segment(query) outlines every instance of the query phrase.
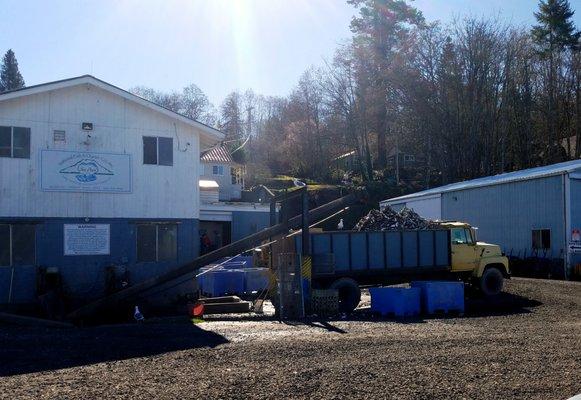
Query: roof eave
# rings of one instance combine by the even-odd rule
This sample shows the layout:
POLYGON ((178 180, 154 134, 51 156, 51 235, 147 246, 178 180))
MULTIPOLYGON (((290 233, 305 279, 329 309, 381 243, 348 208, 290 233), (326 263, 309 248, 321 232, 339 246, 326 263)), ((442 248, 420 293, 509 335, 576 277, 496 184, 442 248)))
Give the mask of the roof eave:
POLYGON ((423 191, 381 201, 380 204, 386 203, 390 203, 408 200, 414 200, 422 197, 426 197, 440 195, 444 193, 460 191, 474 189, 489 186, 493 186, 515 182, 525 181, 526 180, 539 179, 573 173, 581 172, 581 167, 575 168, 554 171, 547 171, 546 173, 533 176, 526 176, 502 181, 502 180, 491 182, 484 182, 480 184, 475 184, 469 187, 451 188, 446 189, 444 185, 440 191, 434 189, 430 189, 423 191))
POLYGON ((136 103, 159 112, 171 118, 176 119, 190 126, 197 128, 202 135, 211 142, 217 143, 223 140, 226 135, 218 130, 163 107, 140 97, 125 90, 94 77, 90 75, 84 75, 78 77, 32 86, 7 92, 0 94, 0 101, 4 101, 60 89, 86 84, 90 84, 103 90, 111 92, 136 103))

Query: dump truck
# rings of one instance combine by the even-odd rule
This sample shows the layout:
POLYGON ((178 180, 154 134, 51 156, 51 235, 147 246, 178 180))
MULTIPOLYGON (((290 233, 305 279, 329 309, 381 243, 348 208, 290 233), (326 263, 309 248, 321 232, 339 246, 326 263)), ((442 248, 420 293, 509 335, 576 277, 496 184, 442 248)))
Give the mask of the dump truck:
MULTIPOLYGON (((314 232, 310 234, 310 243, 312 259, 312 288, 337 289, 339 294, 340 308, 344 313, 356 309, 361 297, 360 286, 368 286, 403 283, 422 279, 445 280, 462 280, 484 295, 492 296, 501 292, 504 279, 510 277, 508 259, 502 253, 498 245, 476 241, 476 229, 464 222, 443 222, 435 229, 388 231, 340 231, 314 232)), ((294 242, 297 253, 301 253, 301 242, 298 237, 294 242)))

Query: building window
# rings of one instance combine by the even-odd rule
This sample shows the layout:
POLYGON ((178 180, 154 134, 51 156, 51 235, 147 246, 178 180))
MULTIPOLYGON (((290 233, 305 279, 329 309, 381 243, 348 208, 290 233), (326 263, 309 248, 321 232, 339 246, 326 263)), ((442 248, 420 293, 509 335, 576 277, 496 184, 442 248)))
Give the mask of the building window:
POLYGON ((213 165, 213 175, 217 175, 222 176, 224 175, 224 166, 220 165, 213 165))
POLYGON ((413 155, 404 155, 404 161, 411 161, 409 162, 415 161, 415 156, 413 155))
POLYGON ((151 137, 143 136, 143 164, 171 166, 173 165, 173 138, 159 137, 151 137))
POLYGON ((137 224, 137 262, 146 262, 175 261, 177 258, 177 224, 137 224))
POLYGON ((0 157, 17 158, 30 158, 30 128, 16 127, 0 126, 0 157))
POLYGON ((65 143, 66 141, 66 134, 64 130, 54 130, 53 133, 53 139, 54 143, 65 143))
POLYGON ((35 265, 35 226, 28 224, 0 224, 0 266, 10 266, 31 265, 35 265))
POLYGON ((533 229, 532 232, 532 248, 535 250, 545 250, 550 249, 551 245, 551 233, 549 229, 533 229))

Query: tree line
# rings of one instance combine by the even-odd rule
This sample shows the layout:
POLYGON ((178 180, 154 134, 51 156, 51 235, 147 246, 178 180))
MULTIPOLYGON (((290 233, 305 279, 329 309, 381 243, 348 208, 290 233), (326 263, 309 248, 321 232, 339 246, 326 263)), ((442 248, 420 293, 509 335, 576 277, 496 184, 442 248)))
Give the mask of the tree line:
MULTIPOLYGON (((364 182, 393 179, 394 171, 387 157, 403 151, 423 161, 415 172, 425 186, 450 182, 581 158, 581 78, 580 33, 572 19, 574 12, 567 0, 541 0, 535 13, 536 22, 533 27, 515 26, 496 19, 467 17, 448 24, 426 21, 422 13, 405 0, 347 0, 358 12, 351 22, 352 36, 336 49, 334 56, 321 65, 308 68, 288 96, 263 96, 250 90, 231 92, 217 109, 193 83, 179 92, 166 93, 145 87, 132 88, 131 92, 185 115, 226 132, 226 142, 236 159, 247 164, 251 181, 275 174, 285 174, 326 182, 342 180, 345 167, 335 163, 338 156, 351 152, 353 173, 364 182)), ((15 64, 14 54, 6 54, 2 69, 2 84, 19 80, 11 73, 5 80, 5 66, 15 64)))
MULTIPOLYGON (((228 94, 218 111, 213 109, 201 91, 195 90, 209 121, 224 131, 230 144, 248 164, 249 171, 257 175, 288 174, 321 181, 339 180, 342 174, 333 167, 335 157, 354 151, 356 173, 365 182, 393 177, 393 169, 388 162, 388 155, 403 151, 424 160, 420 171, 426 186, 431 182, 444 183, 581 158, 581 91, 580 34, 572 21, 573 12, 567 0, 542 0, 535 15, 537 23, 532 27, 513 26, 498 20, 467 17, 446 25, 425 20, 422 13, 403 0, 348 0, 359 12, 351 21, 352 38, 337 48, 334 57, 323 65, 306 70, 291 93, 284 97, 261 96, 250 90, 228 94), (241 151, 239 143, 248 143, 241 151)), ((141 88, 137 93, 155 99, 141 88)), ((169 98, 163 104, 172 108, 169 98)), ((186 89, 181 97, 187 99, 186 89)))
POLYGON ((541 1, 536 15, 537 24, 531 28, 511 26, 494 19, 488 20, 469 17, 446 25, 427 22, 419 11, 404 1, 388 0, 348 0, 360 11, 351 24, 353 38, 337 49, 334 58, 321 67, 307 70, 289 96, 282 98, 249 97, 258 104, 240 108, 254 110, 248 125, 253 127, 250 152, 253 162, 266 167, 273 173, 287 173, 324 180, 333 179, 331 166, 336 156, 354 150, 362 180, 375 180, 394 175, 388 167, 387 156, 402 149, 424 159, 422 174, 428 186, 433 178, 439 184, 581 158, 581 91, 580 34, 572 22, 573 11, 566 0, 541 1))

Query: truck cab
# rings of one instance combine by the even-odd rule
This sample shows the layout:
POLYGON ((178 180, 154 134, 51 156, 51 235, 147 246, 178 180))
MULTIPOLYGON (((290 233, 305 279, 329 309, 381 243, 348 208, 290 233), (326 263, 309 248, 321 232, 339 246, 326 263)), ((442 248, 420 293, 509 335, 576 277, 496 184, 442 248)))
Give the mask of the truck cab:
POLYGON ((481 290, 486 295, 494 295, 499 293, 502 289, 504 278, 510 278, 510 272, 507 258, 502 253, 501 248, 497 245, 477 241, 476 236, 476 229, 468 224, 461 222, 445 222, 440 225, 445 228, 450 230, 452 260, 451 267, 451 272, 460 274, 467 278, 481 290))

